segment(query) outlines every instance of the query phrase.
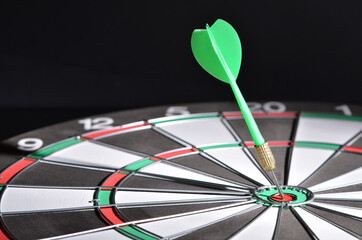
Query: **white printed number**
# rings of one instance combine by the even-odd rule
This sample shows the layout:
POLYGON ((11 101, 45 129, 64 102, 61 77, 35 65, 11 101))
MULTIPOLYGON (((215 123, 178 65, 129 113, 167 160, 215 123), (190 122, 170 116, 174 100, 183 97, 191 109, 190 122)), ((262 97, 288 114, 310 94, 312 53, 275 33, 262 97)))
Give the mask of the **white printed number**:
POLYGON ((335 109, 336 110, 342 111, 344 115, 351 116, 352 114, 352 113, 349 107, 348 106, 348 105, 343 104, 345 105, 336 106, 335 109))
POLYGON ((37 138, 24 138, 18 141, 18 149, 24 151, 34 151, 42 147, 43 143, 43 141, 41 139, 37 138))
POLYGON ((281 113, 286 111, 286 105, 280 102, 267 102, 263 104, 255 102, 248 102, 248 106, 249 106, 251 112, 256 113, 264 113, 262 112, 271 113, 281 113))
POLYGON ((165 116, 170 116, 181 115, 190 114, 190 111, 189 111, 187 106, 172 106, 167 108, 165 116))
POLYGON ((115 121, 111 118, 107 117, 100 117, 98 118, 93 118, 95 119, 89 118, 83 119, 78 121, 79 124, 83 124, 85 130, 97 130, 110 128, 114 122, 115 121))

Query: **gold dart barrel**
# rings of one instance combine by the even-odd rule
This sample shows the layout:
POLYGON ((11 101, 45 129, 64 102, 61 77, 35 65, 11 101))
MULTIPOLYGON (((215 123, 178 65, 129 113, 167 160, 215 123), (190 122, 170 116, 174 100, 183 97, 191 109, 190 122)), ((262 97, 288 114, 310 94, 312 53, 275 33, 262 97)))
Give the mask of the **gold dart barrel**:
POLYGON ((265 171, 270 171, 274 169, 276 164, 275 163, 275 159, 268 143, 269 142, 265 142, 265 143, 259 146, 255 146, 255 149, 257 153, 258 158, 262 166, 265 171))

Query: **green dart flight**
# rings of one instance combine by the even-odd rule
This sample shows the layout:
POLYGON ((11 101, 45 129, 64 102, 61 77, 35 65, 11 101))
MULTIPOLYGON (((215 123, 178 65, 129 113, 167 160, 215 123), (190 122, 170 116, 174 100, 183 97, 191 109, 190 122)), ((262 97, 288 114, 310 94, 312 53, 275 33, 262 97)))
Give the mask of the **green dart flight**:
POLYGON ((209 73, 216 78, 226 83, 230 84, 253 139, 259 160, 264 170, 271 171, 280 194, 284 197, 273 171, 272 171, 275 167, 275 160, 271 150, 268 144, 264 139, 260 132, 258 127, 236 82, 240 70, 242 55, 242 50, 240 40, 238 34, 232 26, 224 20, 218 19, 212 26, 206 25, 206 29, 195 29, 191 38, 191 46, 193 54, 200 65, 209 73))

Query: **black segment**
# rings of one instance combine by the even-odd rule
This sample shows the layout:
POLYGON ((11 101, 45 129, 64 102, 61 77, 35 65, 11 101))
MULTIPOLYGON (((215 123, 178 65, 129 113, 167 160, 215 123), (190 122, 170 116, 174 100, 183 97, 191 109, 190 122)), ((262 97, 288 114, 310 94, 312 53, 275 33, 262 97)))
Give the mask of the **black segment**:
POLYGON ((286 209, 282 211, 279 228, 279 232, 278 236, 280 236, 280 239, 284 239, 303 240, 312 239, 308 233, 306 231, 301 224, 292 213, 291 211, 286 209))
POLYGON ((186 212, 196 211, 204 209, 216 207, 223 206, 230 204, 231 203, 206 203, 208 204, 202 203, 204 204, 199 204, 181 205, 181 204, 173 206, 168 206, 148 207, 132 208, 124 209, 126 208, 118 209, 121 213, 127 220, 131 221, 151 218, 171 215, 175 214, 188 213, 186 212))
POLYGON ((362 137, 358 138, 360 139, 356 139, 358 140, 356 141, 352 144, 350 145, 354 147, 362 148, 362 137))
POLYGON ((217 176, 239 182, 249 185, 255 186, 255 184, 248 180, 218 164, 209 159, 205 158, 198 154, 194 154, 196 155, 190 155, 173 159, 169 161, 171 161, 190 168, 194 169, 217 176))
POLYGON ((81 168, 63 166, 59 165, 44 163, 37 163, 29 167, 26 171, 22 172, 17 176, 13 179, 12 184, 27 185, 54 186, 98 186, 112 173, 110 172, 99 171, 81 168))
POLYGON ((120 134, 100 139, 99 141, 127 149, 142 153, 149 155, 155 155, 155 154, 179 148, 184 147, 184 146, 170 139, 151 129, 145 129, 147 130, 142 130, 120 134))
POLYGON ((183 190, 181 189, 190 190, 210 190, 210 188, 197 186, 196 185, 186 184, 169 180, 162 180, 153 178, 136 176, 133 176, 126 179, 126 180, 122 182, 121 187, 139 188, 160 189, 170 189, 183 190))
MULTIPOLYGON (((288 141, 291 137, 294 118, 287 119, 277 118, 270 118, 260 119, 256 118, 255 120, 258 126, 261 133, 266 141, 288 141)), ((229 119, 228 121, 233 128, 244 141, 253 141, 253 140, 247 127, 244 119, 229 119)))
POLYGON ((362 166, 361 155, 352 153, 343 152, 328 161, 301 185, 305 187, 309 187, 325 181, 341 175, 351 171, 362 166))
POLYGON ((327 210, 319 209, 314 207, 308 206, 307 209, 328 220, 338 224, 362 236, 362 224, 361 220, 354 219, 351 217, 342 216, 342 215, 326 211, 327 210))
POLYGON ((6 226, 14 236, 17 239, 36 239, 49 237, 83 231, 95 228, 104 227, 105 225, 94 210, 83 211, 46 213, 26 214, 10 216, 4 216, 3 218, 6 226))

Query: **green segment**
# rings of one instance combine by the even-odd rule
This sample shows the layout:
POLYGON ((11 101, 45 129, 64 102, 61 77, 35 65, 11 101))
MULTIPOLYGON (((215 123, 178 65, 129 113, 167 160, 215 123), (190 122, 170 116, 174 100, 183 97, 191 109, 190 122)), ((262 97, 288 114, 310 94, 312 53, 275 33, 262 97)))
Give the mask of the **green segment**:
POLYGON ((150 159, 146 159, 141 161, 140 161, 132 164, 124 168, 124 170, 132 171, 136 171, 139 170, 139 169, 144 167, 155 162, 155 161, 150 159))
POLYGON ((101 190, 98 195, 98 199, 99 199, 98 205, 108 205, 112 204, 113 201, 111 200, 112 198, 112 191, 110 190, 101 190))
POLYGON ((127 226, 129 227, 124 227, 120 229, 123 230, 122 233, 129 237, 133 239, 151 240, 155 240, 159 239, 145 233, 139 230, 135 227, 127 226), (132 237, 135 236, 136 238, 132 237))
MULTIPOLYGON (((304 202, 308 199, 306 195, 301 192, 297 191, 298 190, 287 189, 283 189, 283 193, 286 194, 292 194, 296 196, 298 198, 294 201, 289 202, 291 203, 300 203, 304 202)), ((264 199, 269 201, 273 201, 270 197, 276 194, 280 194, 279 193, 277 189, 272 189, 274 190, 266 190, 260 193, 259 196, 264 199)), ((280 203, 279 201, 278 203, 280 203)))
POLYGON ((206 116, 201 116, 189 117, 181 118, 166 120, 163 121, 151 122, 153 124, 158 124, 168 122, 178 121, 185 120, 200 119, 206 118, 210 118, 219 117, 216 115, 204 115, 206 116))
POLYGON ((65 141, 52 146, 46 148, 38 151, 28 157, 40 159, 53 153, 60 150, 65 148, 83 141, 84 140, 78 139, 72 139, 65 141))
POLYGON ((238 144, 220 144, 222 145, 217 145, 202 147, 198 148, 201 150, 205 150, 214 149, 220 148, 235 147, 240 147, 240 145, 238 144))
POLYGON ((301 117, 309 117, 326 118, 342 119, 344 120, 361 121, 362 121, 362 117, 352 116, 341 115, 327 114, 309 113, 302 113, 301 117))
POLYGON ((303 147, 307 147, 324 148, 334 149, 336 150, 340 148, 341 146, 342 145, 335 144, 323 143, 307 142, 296 142, 295 145, 298 146, 303 147))
POLYGON ((242 56, 242 50, 240 40, 236 31, 230 24, 225 21, 218 19, 210 28, 207 24, 206 29, 202 30, 198 29, 193 32, 191 40, 191 47, 194 55, 199 64, 208 72, 213 76, 220 80, 230 84, 237 101, 254 141, 256 146, 259 146, 265 143, 265 141, 259 130, 257 125, 241 93, 236 81, 240 69, 242 56))
POLYGON ((119 173, 126 174, 130 174, 130 172, 126 171, 120 171, 122 170, 118 171, 119 173))

